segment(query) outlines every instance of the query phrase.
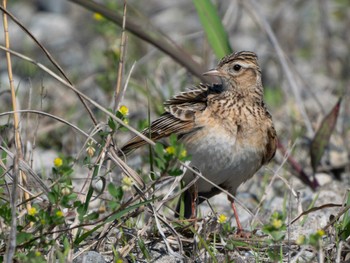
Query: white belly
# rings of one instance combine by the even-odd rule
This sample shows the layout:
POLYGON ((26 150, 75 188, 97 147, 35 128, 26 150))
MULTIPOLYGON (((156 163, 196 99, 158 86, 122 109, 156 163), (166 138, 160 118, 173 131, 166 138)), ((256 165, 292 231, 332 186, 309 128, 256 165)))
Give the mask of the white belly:
MULTIPOLYGON (((202 175, 217 185, 223 184, 225 189, 234 195, 240 184, 241 184, 254 175, 254 173, 261 167, 261 153, 258 152, 248 146, 243 146, 236 142, 235 138, 230 133, 222 133, 218 134, 214 129, 212 132, 203 136, 196 140, 196 144, 190 143, 187 146, 187 151, 192 157, 190 166, 195 167, 201 171, 202 175)), ((199 192, 209 192, 214 186, 202 179, 198 179, 197 184, 199 192)), ((184 177, 185 183, 189 183, 195 177, 191 171, 187 171, 184 177)))

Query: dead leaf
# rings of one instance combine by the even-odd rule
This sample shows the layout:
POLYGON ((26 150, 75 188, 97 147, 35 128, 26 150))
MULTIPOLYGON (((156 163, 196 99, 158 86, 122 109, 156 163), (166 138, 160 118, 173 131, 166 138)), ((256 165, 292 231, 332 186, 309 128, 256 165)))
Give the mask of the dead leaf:
POLYGON ((341 97, 336 104, 330 112, 323 120, 319 128, 314 137, 310 147, 311 165, 315 174, 316 170, 316 169, 324 153, 325 149, 329 142, 331 134, 333 133, 337 119, 340 107, 341 101, 341 97))

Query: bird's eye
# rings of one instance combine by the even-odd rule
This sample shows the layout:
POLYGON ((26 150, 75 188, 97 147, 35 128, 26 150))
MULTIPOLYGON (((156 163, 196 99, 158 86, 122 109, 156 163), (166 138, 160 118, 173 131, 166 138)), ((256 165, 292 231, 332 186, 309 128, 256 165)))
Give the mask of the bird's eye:
POLYGON ((234 71, 238 72, 242 67, 240 66, 242 65, 236 64, 233 66, 234 71))

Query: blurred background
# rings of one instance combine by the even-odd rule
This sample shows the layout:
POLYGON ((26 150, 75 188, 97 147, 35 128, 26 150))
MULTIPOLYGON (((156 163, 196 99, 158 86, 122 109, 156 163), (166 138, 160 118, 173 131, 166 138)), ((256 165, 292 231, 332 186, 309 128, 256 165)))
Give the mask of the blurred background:
MULTIPOLYGON (((259 217, 260 222, 266 223, 274 210, 283 210, 289 221, 310 207, 332 203, 343 204, 350 184, 349 170, 350 132, 350 51, 350 2, 346 0, 267 0, 263 1, 245 0, 212 0, 212 11, 217 14, 227 37, 226 50, 220 53, 213 46, 212 39, 207 34, 209 16, 199 14, 200 1, 174 0, 128 0, 126 20, 129 28, 133 25, 133 33, 126 31, 127 36, 120 106, 125 105, 128 110, 127 122, 139 131, 163 112, 163 102, 175 94, 203 81, 201 73, 213 68, 226 52, 247 50, 257 52, 262 72, 266 104, 272 114, 281 145, 273 162, 252 179, 240 187, 238 197, 256 216, 246 213, 240 216, 245 228, 248 221, 259 217), (311 147, 315 141, 321 159, 312 170, 310 154, 311 147), (324 133, 322 138, 314 139, 320 129, 324 133), (334 106, 341 99, 339 111, 334 106), (286 160, 286 152, 294 159, 286 160), (311 182, 317 179, 318 189, 311 182), (153 38, 153 43, 142 39, 153 38), (336 122, 335 130, 331 127, 336 122)), ((114 96, 118 73, 118 65, 121 58, 121 26, 105 17, 106 13, 82 7, 93 1, 65 0, 8 0, 8 9, 20 22, 48 51, 61 67, 76 88, 107 109, 114 108, 114 96)), ((88 159, 85 145, 87 139, 62 122, 36 114, 22 114, 20 120, 22 140, 25 158, 43 178, 49 177, 55 169, 63 173, 53 161, 58 156, 71 157, 68 171, 82 182, 93 174, 93 158, 88 159)), ((35 65, 16 56, 12 56, 14 81, 19 109, 39 110, 58 116, 89 133, 96 127, 76 94, 35 65)), ((47 67, 61 76, 39 46, 17 25, 9 18, 10 48, 47 67)), ((326 225, 331 215, 337 214, 340 208, 326 208, 314 211, 303 223, 293 225, 288 229, 291 237, 296 239, 298 233, 309 234, 326 225)), ((2 49, 0 63, 0 113, 4 114, 12 109, 5 53, 2 49)), ((10 149, 14 149, 13 121, 9 114, 0 117, 0 141, 10 149)), ((135 154, 127 162, 149 181, 153 180, 147 161, 147 156, 135 154)), ((122 16, 124 2, 119 0, 95 0, 110 11, 109 17, 122 16)), ((228 213, 230 209, 225 194, 213 198, 214 210, 228 213)), ((133 135, 127 129, 121 129, 113 134, 116 148, 133 135)), ((108 118, 105 113, 88 103, 102 128, 108 130, 108 118)), ((111 167, 111 181, 120 180, 120 171, 111 167)), ((112 212, 116 207, 120 208, 124 201, 117 193, 117 206, 110 206, 112 212)), ((350 232, 350 219, 344 225, 348 232, 344 232, 343 240, 347 239, 350 232)), ((137 229, 143 218, 131 225, 131 232, 137 229)), ((0 197, 9 208, 5 189, 0 197)), ((0 46, 4 47, 4 34, 0 33, 0 46)), ((65 216, 74 215, 74 206, 65 216)), ((73 188, 69 176, 67 184, 70 188, 66 192, 73 188)), ((101 144, 104 137, 94 136, 101 144)), ((0 181, 4 186, 6 182, 3 176, 0 181)), ((8 155, 2 153, 3 160, 8 155)), ((201 211, 211 211, 208 207, 201 211)))

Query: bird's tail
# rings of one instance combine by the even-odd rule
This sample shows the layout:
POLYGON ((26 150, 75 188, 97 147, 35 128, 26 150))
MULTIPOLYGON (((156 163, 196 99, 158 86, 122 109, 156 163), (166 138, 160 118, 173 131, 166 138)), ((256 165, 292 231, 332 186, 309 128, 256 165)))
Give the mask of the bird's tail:
POLYGON ((189 190, 186 190, 181 196, 178 202, 176 209, 175 217, 179 218, 181 211, 181 206, 183 203, 184 211, 184 218, 188 219, 191 218, 192 214, 192 199, 191 194, 189 190))

